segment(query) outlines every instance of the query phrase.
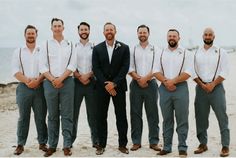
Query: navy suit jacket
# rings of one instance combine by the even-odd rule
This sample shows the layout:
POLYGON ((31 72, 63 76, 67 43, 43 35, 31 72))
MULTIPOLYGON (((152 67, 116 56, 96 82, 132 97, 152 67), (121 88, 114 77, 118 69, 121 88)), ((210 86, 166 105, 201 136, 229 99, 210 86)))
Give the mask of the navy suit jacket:
POLYGON ((130 60, 130 54, 129 47, 125 44, 121 42, 117 41, 116 41, 111 60, 111 64, 109 61, 108 51, 107 50, 106 43, 105 41, 95 46, 93 50, 92 61, 92 69, 98 84, 101 86, 105 87, 105 81, 110 81, 114 82, 117 86, 116 88, 119 90, 126 91, 127 89, 127 85, 126 76, 128 72, 129 68, 130 60))

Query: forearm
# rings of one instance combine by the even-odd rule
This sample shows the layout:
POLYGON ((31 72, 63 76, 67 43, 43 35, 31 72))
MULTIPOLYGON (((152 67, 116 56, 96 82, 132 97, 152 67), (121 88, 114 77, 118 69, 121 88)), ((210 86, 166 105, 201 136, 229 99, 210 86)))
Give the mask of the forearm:
POLYGON ((131 79, 136 80, 140 79, 140 77, 135 71, 131 72, 128 74, 133 78, 131 79))
POLYGON ((222 83, 225 79, 223 77, 219 76, 212 82, 216 85, 215 86, 222 83))
POLYGON ((44 79, 45 78, 43 74, 39 74, 41 75, 37 77, 37 79, 39 82, 40 84, 44 79))
POLYGON ((145 77, 147 81, 153 80, 151 79, 155 76, 154 75, 151 71, 150 73, 148 73, 145 77))
POLYGON ((46 72, 43 74, 46 78, 47 79, 51 82, 56 78, 48 71, 49 72, 46 72))
POLYGON ((156 73, 155 72, 154 77, 155 77, 161 82, 163 83, 167 81, 167 78, 160 72, 156 73))
POLYGON ((59 78, 60 78, 62 82, 72 73, 72 71, 67 69, 59 78))
POLYGON ((175 84, 183 82, 187 80, 190 76, 189 74, 182 72, 184 73, 182 73, 178 76, 173 79, 175 84))
POLYGON ((29 82, 29 78, 28 78, 21 73, 22 72, 18 72, 15 74, 15 78, 19 81, 25 83, 25 84, 29 82))
POLYGON ((200 86, 202 86, 204 84, 199 78, 195 78, 194 81, 200 86))
POLYGON ((77 71, 76 71, 73 73, 74 77, 78 78, 82 75, 77 71))

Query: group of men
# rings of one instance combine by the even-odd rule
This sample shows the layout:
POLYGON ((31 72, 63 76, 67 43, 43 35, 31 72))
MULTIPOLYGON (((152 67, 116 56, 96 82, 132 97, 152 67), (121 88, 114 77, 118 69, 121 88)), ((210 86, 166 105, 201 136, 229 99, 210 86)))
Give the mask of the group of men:
POLYGON ((154 150, 160 155, 165 155, 172 152, 172 143, 174 128, 174 115, 177 123, 178 145, 179 156, 187 156, 187 146, 186 141, 188 134, 189 94, 187 80, 191 75, 196 82, 195 110, 197 134, 200 145, 194 153, 199 154, 208 150, 207 143, 207 131, 209 124, 208 119, 211 106, 214 111, 220 127, 222 149, 219 156, 229 156, 229 138, 228 118, 226 112, 226 104, 224 88, 222 83, 228 73, 228 64, 226 52, 212 44, 215 38, 214 31, 210 28, 206 28, 203 33, 204 46, 197 50, 192 59, 189 52, 179 45, 180 36, 177 29, 168 29, 167 36, 168 47, 161 50, 148 42, 150 32, 149 27, 145 25, 138 26, 137 31, 139 42, 131 51, 128 45, 116 40, 116 26, 109 22, 104 25, 103 33, 105 37, 105 41, 95 45, 89 41, 90 25, 82 21, 78 27, 79 42, 74 45, 63 37, 64 25, 63 19, 53 18, 51 22, 52 38, 48 40, 40 47, 36 45, 37 31, 36 27, 29 25, 25 28, 25 34, 26 45, 15 50, 12 62, 13 75, 20 81, 16 91, 16 97, 19 110, 19 116, 17 130, 17 147, 13 154, 20 155, 24 150, 28 134, 31 109, 33 108, 38 137, 39 149, 45 152, 44 157, 51 156, 56 150, 58 144, 60 123, 61 120, 63 140, 63 149, 65 157, 72 154, 71 149, 77 136, 78 119, 80 108, 83 98, 85 98, 87 117, 91 133, 92 146, 96 149, 96 155, 103 155, 107 144, 107 117, 110 99, 112 99, 114 105, 118 135, 118 150, 128 155, 129 151, 127 147, 128 140, 127 136, 128 124, 126 110, 126 96, 127 86, 126 75, 129 74, 132 78, 130 85, 130 109, 132 146, 130 150, 135 151, 141 148, 143 124, 142 114, 143 104, 146 112, 149 132, 149 147, 154 150), (163 119, 163 149, 160 148, 159 139, 159 128, 158 95, 163 119), (156 79, 162 84, 158 87, 156 79), (46 117, 48 111, 48 122, 46 125, 46 117))

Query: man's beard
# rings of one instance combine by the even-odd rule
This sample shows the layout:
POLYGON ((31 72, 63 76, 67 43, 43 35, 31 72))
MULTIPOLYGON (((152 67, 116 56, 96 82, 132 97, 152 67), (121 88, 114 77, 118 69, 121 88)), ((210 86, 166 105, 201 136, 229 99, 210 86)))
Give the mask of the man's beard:
POLYGON ((212 45, 213 44, 213 40, 203 40, 206 45, 212 45))
POLYGON ((114 35, 111 33, 107 34, 105 36, 107 40, 113 40, 114 39, 114 35))
POLYGON ((28 43, 35 43, 35 38, 30 37, 32 38, 27 38, 26 41, 28 43))
POLYGON ((145 36, 140 36, 139 38, 140 42, 145 42, 149 39, 145 36))
POLYGON ((171 48, 173 48, 177 46, 178 42, 177 42, 173 40, 169 40, 168 43, 171 48))
POLYGON ((90 34, 84 33, 83 34, 79 34, 80 38, 84 40, 88 39, 89 35, 90 34), (84 36, 85 35, 87 36, 84 36))

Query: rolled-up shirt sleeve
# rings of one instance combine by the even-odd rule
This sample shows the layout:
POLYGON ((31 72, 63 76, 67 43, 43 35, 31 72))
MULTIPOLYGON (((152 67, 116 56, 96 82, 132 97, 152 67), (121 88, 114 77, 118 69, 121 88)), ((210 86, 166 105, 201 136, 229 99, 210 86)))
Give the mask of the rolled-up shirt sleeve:
POLYGON ((134 52, 135 48, 131 49, 130 47, 130 65, 128 73, 129 72, 130 73, 134 71, 135 71, 134 58, 134 52))
POLYGON ((73 51, 72 52, 70 61, 68 67, 67 65, 67 69, 73 72, 75 72, 75 71, 77 67, 77 56, 74 45, 73 47, 73 51))
POLYGON ((11 70, 12 75, 12 77, 13 75, 14 77, 17 72, 21 72, 20 62, 19 59, 19 55, 20 49, 19 48, 15 49, 15 50, 12 57, 11 64, 12 70, 11 68, 12 72, 11 70))
POLYGON ((41 74, 42 72, 42 74, 49 71, 48 59, 47 54, 47 50, 46 46, 47 48, 46 42, 44 42, 41 47, 40 53, 40 57, 39 70, 41 74))
POLYGON ((184 63, 183 72, 187 73, 188 75, 193 76, 194 72, 193 73, 194 69, 194 59, 192 54, 190 53, 192 52, 186 51, 185 62, 184 63))
POLYGON ((229 71, 229 66, 228 55, 226 51, 222 49, 221 52, 221 57, 219 65, 218 75, 225 79, 228 77, 229 71))

